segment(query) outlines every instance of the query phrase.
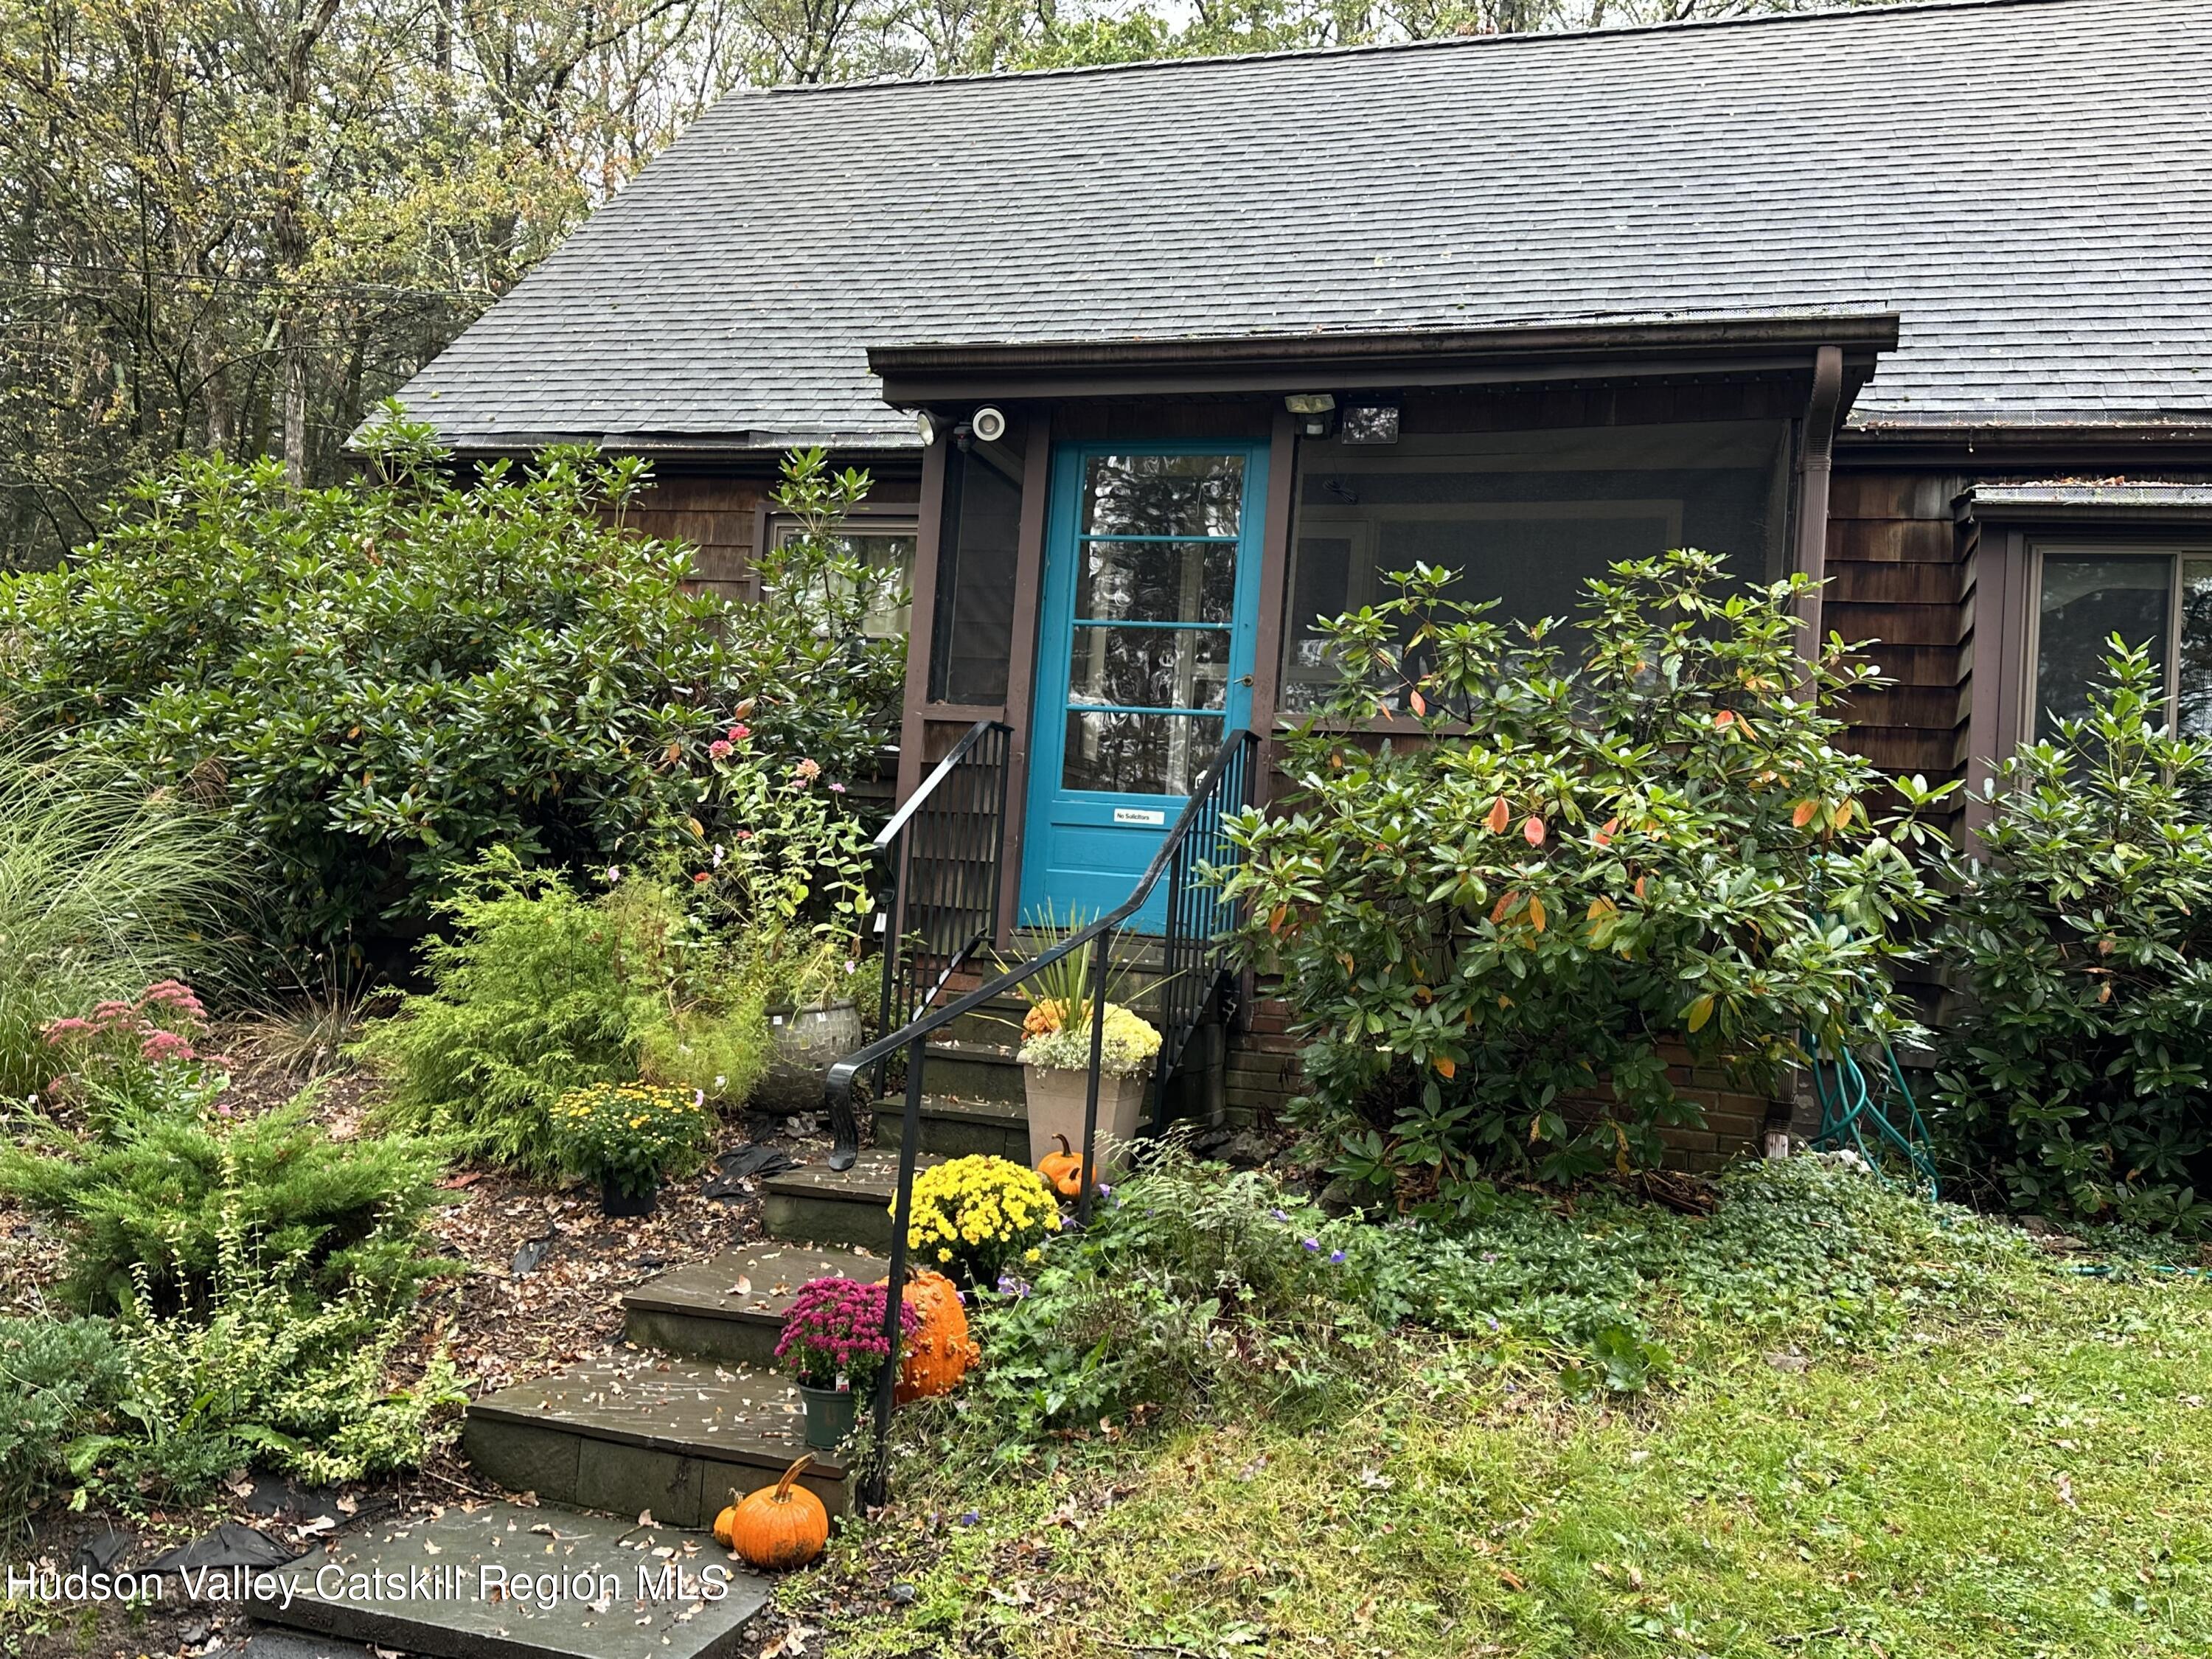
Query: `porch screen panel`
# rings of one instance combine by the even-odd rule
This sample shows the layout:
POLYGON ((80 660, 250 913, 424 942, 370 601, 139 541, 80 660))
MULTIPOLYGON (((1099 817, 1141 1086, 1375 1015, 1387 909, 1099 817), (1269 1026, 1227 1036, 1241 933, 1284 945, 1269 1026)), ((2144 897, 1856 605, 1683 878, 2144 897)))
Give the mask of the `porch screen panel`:
POLYGON ((1449 592, 1464 600, 1496 599, 1503 619, 1571 618, 1581 612, 1588 580, 1619 562, 1692 545, 1718 555, 1747 580, 1777 580, 1784 566, 1789 477, 1787 423, 1760 421, 1474 434, 1420 434, 1411 430, 1395 446, 1303 442, 1297 460, 1297 514, 1283 669, 1283 702, 1291 708, 1314 707, 1336 680, 1320 622, 1389 596, 1387 574, 1425 562, 1457 573, 1449 592))
POLYGON ((1220 744, 1225 715, 1243 484, 1243 459, 1232 454, 1096 455, 1087 462, 1082 483, 1062 787, 1071 789, 1165 795, 1185 794, 1220 744))
POLYGON ((982 452, 954 449, 947 458, 944 522, 940 539, 928 694, 931 702, 1001 706, 1007 700, 1021 499, 1021 483, 982 452))

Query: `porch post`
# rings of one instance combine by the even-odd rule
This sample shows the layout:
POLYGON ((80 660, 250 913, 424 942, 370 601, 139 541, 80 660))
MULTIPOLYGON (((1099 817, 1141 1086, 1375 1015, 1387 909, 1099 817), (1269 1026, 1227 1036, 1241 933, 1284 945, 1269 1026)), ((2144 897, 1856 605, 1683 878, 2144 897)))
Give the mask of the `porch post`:
POLYGON ((1822 345, 1816 350, 1812 387, 1806 410, 1801 448, 1796 567, 1816 583, 1798 602, 1801 653, 1808 662, 1818 657, 1823 638, 1823 592, 1819 584, 1825 580, 1833 445, 1843 384, 1843 350, 1837 345, 1822 345))
POLYGON ((926 769, 924 714, 936 626, 937 576, 945 526, 945 494, 949 442, 940 434, 925 452, 918 510, 916 546, 908 615, 921 626, 909 625, 902 704, 895 805, 903 803, 918 786, 926 769))
POLYGON ((1033 404, 1025 422, 1025 441, 1005 719, 1012 730, 1008 756, 1007 799, 1000 860, 997 948, 1007 949, 1018 915, 1033 718, 1035 668, 1052 447, 1050 405, 1033 404))

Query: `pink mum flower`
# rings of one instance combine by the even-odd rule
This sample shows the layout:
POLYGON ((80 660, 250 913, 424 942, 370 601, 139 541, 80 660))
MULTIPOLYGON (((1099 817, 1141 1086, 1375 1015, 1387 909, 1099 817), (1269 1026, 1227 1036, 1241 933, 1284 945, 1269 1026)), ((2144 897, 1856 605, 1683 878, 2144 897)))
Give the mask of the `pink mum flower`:
POLYGON ((692 878, 695 884, 703 884, 709 881, 710 877, 708 872, 702 871, 695 873, 692 878))
POLYGON ((730 743, 734 744, 744 740, 750 735, 750 729, 746 725, 739 723, 732 725, 727 730, 727 738, 730 743))
POLYGON ((718 739, 709 744, 708 751, 712 757, 718 760, 726 757, 733 752, 733 745, 728 741, 718 739))

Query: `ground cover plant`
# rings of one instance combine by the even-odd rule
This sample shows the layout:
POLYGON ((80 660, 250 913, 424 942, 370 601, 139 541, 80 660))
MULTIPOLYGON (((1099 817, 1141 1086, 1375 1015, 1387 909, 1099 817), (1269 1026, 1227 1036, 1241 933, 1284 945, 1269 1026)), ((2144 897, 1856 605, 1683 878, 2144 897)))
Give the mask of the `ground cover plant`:
POLYGON ((2056 738, 2022 747, 1988 784, 1989 821, 1946 868, 1955 895, 1937 945, 1967 1004, 1942 1034, 1938 1124, 1954 1175, 2012 1207, 2056 1216, 2119 1218, 2201 1236, 2212 1228, 2212 851, 2203 778, 2212 767, 2212 742, 2166 731, 2162 696, 2147 653, 2115 638, 2107 684, 2092 694, 2087 716, 2062 722, 2056 738))
POLYGON ((984 1362, 963 1408, 903 1413, 898 1509, 836 1547, 827 1580, 787 1598, 802 1621, 836 1617, 840 1653, 1231 1656, 1298 1651, 1657 1659, 1658 1655, 2183 1656, 2212 1640, 2212 1437, 2199 1358, 2212 1333, 2212 1281, 2141 1258, 2051 1258, 2009 1229, 1883 1186, 1848 1160, 1802 1158, 1726 1176, 1712 1217, 1686 1216, 1586 1187, 1568 1196, 1504 1194, 1486 1219, 1364 1227, 1365 1249, 1255 1176, 1159 1165, 1121 1185, 1096 1240, 1053 1243, 1032 1294, 981 1311, 984 1362), (1103 1325, 1053 1337, 1056 1273, 1075 1273, 1070 1316, 1098 1294, 1169 1298, 1205 1332, 1166 1367, 1142 1363, 1160 1322, 1114 1328, 1092 1364, 1103 1325), (1150 1393, 1079 1400, 1055 1420, 1025 1417, 1039 1379, 1001 1375, 1058 1353, 1092 1375, 1156 1377, 1150 1393), (1589 1379, 1614 1327, 1665 1350, 1646 1375, 1589 1379), (1305 1356, 1287 1309, 1327 1318, 1332 1387, 1295 1387, 1305 1356), (1232 1201, 1237 1243, 1177 1218, 1232 1201), (1414 1322, 1389 1326, 1407 1282, 1425 1286, 1414 1322), (1086 1245, 1112 1253, 1087 1274, 1076 1259, 1086 1245))
MULTIPOLYGON (((1510 626, 1446 595, 1450 573, 1426 566, 1395 578, 1395 594, 1331 626, 1346 677, 1324 714, 1284 744, 1293 793, 1270 817, 1247 814, 1235 832, 1245 853, 1228 890, 1249 908, 1252 960, 1279 968, 1308 1046, 1303 1119, 1339 1174, 1368 1190, 1425 1203, 1489 1169, 1529 1169, 1553 1181, 1658 1159, 1661 1127, 1697 1119, 1667 1074, 1671 1057, 1727 1069, 1747 1088, 1773 1086, 1808 1031, 1832 1045, 1893 1033, 1908 1020, 1887 971, 1910 947, 1899 925, 1927 914, 1933 897, 1906 850, 1922 834, 1911 818, 1869 819, 1884 780, 1844 746, 1840 701, 1875 673, 1834 643, 1809 668, 1796 657, 1791 605, 1803 579, 1758 588, 1732 584, 1711 555, 1680 551, 1594 580, 1579 622, 1510 626), (1407 740, 1378 744, 1346 728, 1382 718, 1407 740)), ((1910 781, 1899 786, 1912 807, 1941 795, 1910 781)))

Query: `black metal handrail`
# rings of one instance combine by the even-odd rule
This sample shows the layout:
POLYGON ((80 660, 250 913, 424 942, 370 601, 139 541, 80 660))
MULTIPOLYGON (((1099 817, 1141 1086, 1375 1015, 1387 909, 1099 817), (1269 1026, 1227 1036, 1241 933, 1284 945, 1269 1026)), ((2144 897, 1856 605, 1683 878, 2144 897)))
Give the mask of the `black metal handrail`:
MULTIPOLYGON (((1179 888, 1188 887, 1203 863, 1222 867, 1231 860, 1224 819, 1244 805, 1257 739, 1248 729, 1229 734, 1191 791, 1185 805, 1131 892, 1115 909, 1081 927, 1033 959, 1005 972, 833 1064, 824 1085, 840 1153, 858 1144, 854 1092, 860 1073, 903 1051, 907 1057, 905 1094, 884 1318, 887 1350, 895 1355, 899 1348, 901 1293, 905 1271, 928 1039, 957 1020, 1011 991, 1059 961, 1094 944, 1091 1030, 1078 1224, 1087 1223, 1095 1182, 1097 1126, 1106 1000, 1115 933, 1145 907, 1164 875, 1175 871, 1179 888)), ((884 1366, 874 1401, 874 1450, 870 1472, 861 1485, 864 1501, 880 1504, 884 1496, 896 1364, 884 1366)), ((1176 1002, 1189 1017, 1190 1025, 1171 1033, 1164 1023, 1157 1077, 1163 1089, 1174 1064, 1209 1002, 1219 974, 1192 974, 1206 981, 1202 994, 1194 986, 1176 1002)), ((1203 915, 1224 921, 1234 909, 1215 892, 1207 908, 1182 903, 1180 892, 1170 897, 1170 949, 1181 918, 1187 945, 1204 944, 1188 928, 1203 915)), ((1218 945, 1227 929, 1224 924, 1211 938, 1218 945)))
MULTIPOLYGON (((1010 768, 1012 727, 987 717, 971 726, 874 838, 890 871, 890 890, 884 908, 878 1031, 903 1028, 930 1006, 963 966, 996 938, 1000 913, 1000 866, 1010 768)), ((849 1169, 857 1154, 857 1122, 851 1120, 849 1091, 842 1116, 836 1097, 830 1102, 834 1140, 831 1169, 849 1169)))

